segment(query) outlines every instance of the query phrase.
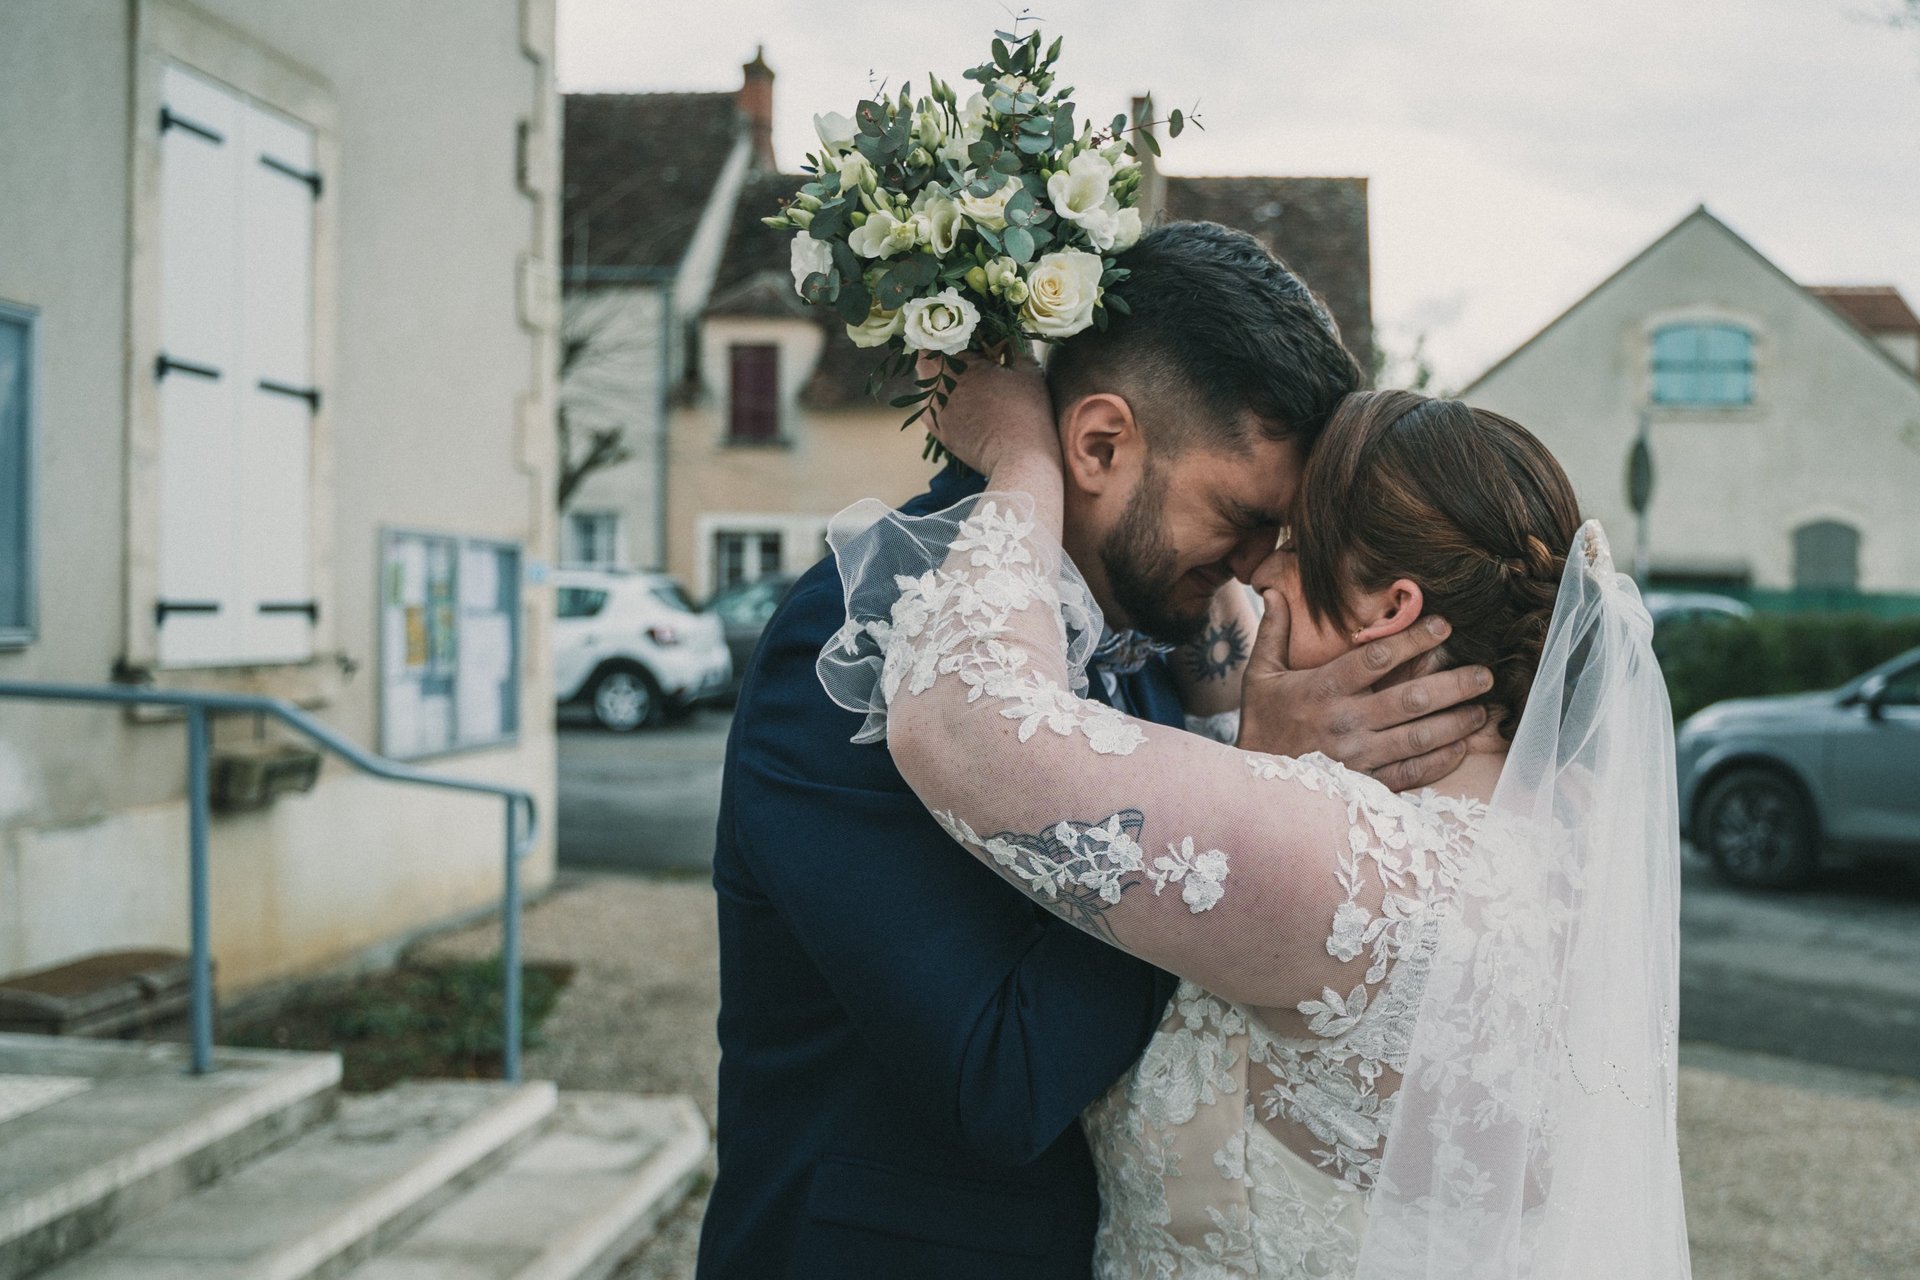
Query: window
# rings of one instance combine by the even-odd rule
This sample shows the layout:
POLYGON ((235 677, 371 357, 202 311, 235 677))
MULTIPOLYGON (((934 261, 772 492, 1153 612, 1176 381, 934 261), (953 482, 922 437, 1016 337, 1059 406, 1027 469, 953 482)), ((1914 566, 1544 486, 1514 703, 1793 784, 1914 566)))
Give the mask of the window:
POLYGON ((729 439, 730 443, 764 443, 777 441, 779 436, 778 369, 778 347, 772 344, 732 346, 730 350, 731 360, 729 439))
POLYGON ((1881 699, 1882 706, 1920 707, 1920 665, 1915 665, 1893 674, 1886 681, 1881 699))
POLYGON ((583 567, 612 568, 624 564, 620 543, 621 519, 617 512, 576 512, 569 515, 568 528, 570 544, 568 556, 569 563, 583 567))
POLYGON ((34 637, 33 497, 33 444, 35 428, 35 312, 0 302, 0 645, 23 645, 34 637))
POLYGON ((180 65, 163 66, 158 185, 159 353, 154 365, 158 407, 158 523, 156 617, 160 663, 172 667, 303 662, 311 657, 318 610, 314 589, 310 524, 313 428, 321 393, 313 384, 315 204, 321 191, 314 130, 180 65))
POLYGON ((381 675, 381 751, 401 759, 510 741, 517 735, 520 689, 520 548, 517 544, 386 530, 382 540, 381 675))
POLYGON ((1754 385, 1753 339, 1748 329, 1726 324, 1684 324, 1665 326, 1654 333, 1652 343, 1652 399, 1659 405, 1710 407, 1747 405, 1753 401, 1754 385))
POLYGON ((1837 521, 1815 521, 1794 530, 1794 586, 1799 589, 1853 591, 1858 589, 1860 533, 1851 526, 1837 521))
POLYGON ((723 531, 715 534, 714 553, 713 592, 717 593, 735 585, 779 572, 781 567, 782 538, 779 532, 749 532, 723 531))
POLYGON ((556 611, 559 618, 590 618, 598 615, 605 605, 609 595, 606 591, 579 587, 560 587, 556 594, 556 611))
POLYGON ((649 589, 652 597, 664 606, 675 611, 691 614, 698 611, 677 581, 667 580, 656 583, 649 589))

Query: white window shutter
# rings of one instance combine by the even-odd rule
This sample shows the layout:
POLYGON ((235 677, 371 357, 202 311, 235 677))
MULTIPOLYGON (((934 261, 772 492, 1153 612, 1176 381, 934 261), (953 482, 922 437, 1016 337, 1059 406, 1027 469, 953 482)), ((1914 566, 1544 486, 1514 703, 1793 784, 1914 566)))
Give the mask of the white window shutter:
POLYGON ((163 72, 163 99, 169 120, 161 135, 160 190, 161 289, 158 406, 160 431, 158 565, 159 659, 167 667, 229 662, 236 648, 239 612, 232 551, 236 536, 234 430, 238 384, 240 199, 236 153, 244 105, 238 97, 170 65, 163 72))
POLYGON ((311 435, 316 392, 312 367, 314 182, 315 145, 312 130, 250 104, 245 110, 245 152, 241 168, 243 332, 237 449, 239 492, 239 582, 243 604, 241 630, 244 658, 252 662, 303 661, 311 656, 315 604, 310 569, 311 435))
POLYGON ((161 177, 160 557, 160 661, 167 666, 303 661, 311 656, 314 602, 310 568, 312 416, 318 393, 312 379, 314 156, 313 132, 191 72, 169 65, 162 74, 167 117, 162 132, 161 177))

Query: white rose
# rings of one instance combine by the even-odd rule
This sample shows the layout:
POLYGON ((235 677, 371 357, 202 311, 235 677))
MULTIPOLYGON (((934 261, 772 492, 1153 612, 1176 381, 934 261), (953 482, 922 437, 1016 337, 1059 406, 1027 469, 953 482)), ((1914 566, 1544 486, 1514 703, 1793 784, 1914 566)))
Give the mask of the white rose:
POLYGON ((1055 211, 1061 218, 1079 224, 1096 248, 1104 249, 1112 248, 1118 231, 1116 219, 1120 211, 1117 201, 1110 195, 1113 167, 1099 155, 1090 153, 1076 156, 1063 171, 1055 173, 1048 181, 1048 194, 1055 211))
POLYGON ((859 325, 846 325, 847 334, 857 347, 872 348, 881 346, 901 332, 904 326, 904 316, 902 310, 884 310, 876 302, 872 305, 867 319, 859 325))
POLYGON ((791 249, 791 268, 797 294, 801 291, 807 278, 812 274, 829 272, 833 266, 831 249, 827 242, 813 238, 809 233, 802 231, 793 238, 791 249))
POLYGON ((1140 211, 1137 207, 1120 209, 1115 216, 1115 232, 1112 243, 1109 247, 1116 252, 1123 252, 1134 246, 1138 241, 1142 233, 1142 224, 1140 211))
POLYGON ((1022 318, 1035 334, 1051 338, 1068 338, 1092 324, 1093 309, 1100 296, 1100 281, 1104 268, 1102 258, 1077 250, 1066 250, 1043 255, 1026 277, 1029 295, 1022 309, 1022 318))
POLYGON ((972 303, 961 297, 957 289, 950 287, 934 297, 911 299, 903 308, 903 332, 907 346, 917 350, 953 354, 965 350, 980 319, 979 312, 972 303))
POLYGON ((929 187, 916 201, 915 226, 918 240, 928 245, 936 256, 945 257, 953 251, 964 223, 960 206, 950 198, 929 187))
POLYGON ((836 112, 814 115, 813 120, 818 136, 830 154, 851 150, 858 135, 857 125, 851 118, 836 112))
POLYGON ((915 242, 915 228, 911 222, 903 222, 888 210, 882 209, 869 215, 865 223, 851 232, 849 242, 853 250, 862 257, 885 259, 912 248, 915 242))
POLYGON ((955 199, 963 213, 974 222, 995 231, 1003 230, 1007 225, 1005 214, 1006 204, 1020 188, 1020 184, 1010 176, 1006 177, 1002 185, 990 195, 981 198, 971 195, 968 190, 976 177, 970 173, 966 185, 956 194, 955 199))
POLYGON ((851 151, 840 157, 838 164, 840 190, 844 193, 857 187, 871 191, 877 184, 877 174, 869 160, 857 151, 851 151))

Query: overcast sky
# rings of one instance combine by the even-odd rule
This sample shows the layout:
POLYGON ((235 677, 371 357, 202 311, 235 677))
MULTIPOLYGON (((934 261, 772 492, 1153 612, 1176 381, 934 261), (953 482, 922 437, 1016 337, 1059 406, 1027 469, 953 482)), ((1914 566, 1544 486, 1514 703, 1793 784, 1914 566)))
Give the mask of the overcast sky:
MULTIPOLYGON (((1374 314, 1382 343, 1403 355, 1422 332, 1443 385, 1461 386, 1703 201, 1795 278, 1807 283, 1895 283, 1920 307, 1920 30, 1893 30, 1883 20, 1898 0, 1621 0, 1586 4, 1475 0, 1050 0, 1034 3, 1047 31, 1066 36, 1063 70, 1089 118, 1101 119, 1149 89, 1160 109, 1196 106, 1207 129, 1167 143, 1164 169, 1177 174, 1364 175, 1370 179, 1374 314)), ((730 90, 759 43, 775 72, 776 154, 790 168, 812 147, 811 113, 851 109, 873 76, 923 85, 928 69, 956 82, 1011 11, 992 0, 939 2, 716 0, 668 7, 646 0, 560 0, 558 74, 564 91, 730 90)))

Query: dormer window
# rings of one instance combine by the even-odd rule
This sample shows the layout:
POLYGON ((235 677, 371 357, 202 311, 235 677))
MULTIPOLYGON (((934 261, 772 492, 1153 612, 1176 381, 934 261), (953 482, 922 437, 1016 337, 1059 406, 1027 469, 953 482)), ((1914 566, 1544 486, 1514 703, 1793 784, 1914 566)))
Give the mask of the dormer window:
POLYGON ((1726 407, 1752 404, 1754 397, 1754 343, 1751 331, 1736 325, 1720 323, 1689 323, 1664 326, 1652 334, 1652 399, 1656 405, 1692 407, 1726 407))
POLYGON ((741 344, 730 347, 730 405, 728 441, 735 444, 760 444, 776 442, 779 438, 778 346, 773 344, 741 344))

